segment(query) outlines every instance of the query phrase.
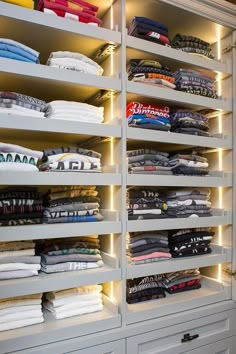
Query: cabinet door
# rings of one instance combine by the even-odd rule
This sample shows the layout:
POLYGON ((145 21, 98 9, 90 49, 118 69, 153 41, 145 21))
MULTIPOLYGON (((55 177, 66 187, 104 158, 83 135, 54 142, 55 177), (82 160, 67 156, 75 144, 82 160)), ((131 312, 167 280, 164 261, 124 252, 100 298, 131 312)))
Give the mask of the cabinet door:
POLYGON ((125 340, 120 340, 112 342, 111 342, 96 346, 83 349, 76 350, 76 351, 69 352, 66 354, 125 354, 125 340))
POLYGON ((228 339, 213 343, 209 345, 190 351, 183 353, 186 354, 235 354, 236 352, 236 336, 229 338, 228 339))
MULTIPOLYGON (((236 309, 219 313, 209 316, 171 326, 158 330, 131 337, 127 339, 127 353, 130 354, 181 354, 192 350, 226 338, 235 335, 236 323, 236 309), (192 340, 183 341, 185 335, 185 339, 188 332, 190 337, 193 336, 192 340)), ((209 354, 207 351, 203 354, 209 354)))

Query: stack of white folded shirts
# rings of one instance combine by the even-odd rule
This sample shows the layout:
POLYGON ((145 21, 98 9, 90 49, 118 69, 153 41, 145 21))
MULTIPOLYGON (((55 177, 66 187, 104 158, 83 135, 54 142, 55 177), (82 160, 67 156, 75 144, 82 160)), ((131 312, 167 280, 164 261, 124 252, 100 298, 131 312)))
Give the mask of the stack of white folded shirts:
POLYGON ((9 144, 0 142, 0 170, 23 171, 38 171, 37 165, 38 159, 42 159, 43 153, 40 151, 33 150, 17 145, 13 144, 9 144))
POLYGON ((12 242, 0 242, 0 280, 12 279, 30 277, 38 275, 38 272, 41 268, 40 261, 41 263, 41 257, 35 255, 35 243, 32 241, 16 241, 12 242))
POLYGON ((17 115, 30 116, 41 118, 45 118, 44 111, 46 106, 46 102, 36 98, 18 93, 14 92, 8 92, 0 91, 0 113, 13 114, 17 115))
POLYGON ((47 64, 49 66, 58 68, 63 69, 72 70, 94 75, 102 75, 103 73, 103 68, 98 64, 94 61, 86 56, 80 53, 65 51, 58 51, 56 52, 52 52, 49 57, 47 64))
POLYGON ((40 170, 45 171, 58 172, 56 171, 63 172, 101 172, 101 154, 94 151, 81 148, 73 147, 62 147, 60 148, 50 149, 44 150, 43 163, 39 167, 40 170))
POLYGON ((58 101, 53 101, 47 104, 45 114, 47 118, 55 119, 70 120, 79 122, 92 123, 102 123, 104 119, 104 107, 96 107, 92 105, 78 102, 68 101, 56 100, 58 101))
POLYGON ((47 302, 43 303, 43 306, 53 314, 56 319, 61 319, 69 317, 91 313, 103 310, 102 295, 102 285, 91 285, 89 286, 85 286, 59 291, 46 293, 47 302))
POLYGON ((19 297, 15 297, 6 299, 0 299, 0 331, 5 331, 24 327, 44 322, 42 310, 42 294, 34 294, 32 295, 28 295, 19 297))

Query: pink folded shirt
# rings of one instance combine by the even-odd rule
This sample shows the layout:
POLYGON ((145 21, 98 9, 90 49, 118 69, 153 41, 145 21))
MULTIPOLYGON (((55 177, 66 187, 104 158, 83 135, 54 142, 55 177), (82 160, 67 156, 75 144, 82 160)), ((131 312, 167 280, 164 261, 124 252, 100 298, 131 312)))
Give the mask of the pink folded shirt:
POLYGON ((172 257, 170 253, 164 252, 153 252, 153 253, 141 256, 133 257, 132 256, 132 261, 140 261, 152 258, 167 258, 167 259, 172 257))

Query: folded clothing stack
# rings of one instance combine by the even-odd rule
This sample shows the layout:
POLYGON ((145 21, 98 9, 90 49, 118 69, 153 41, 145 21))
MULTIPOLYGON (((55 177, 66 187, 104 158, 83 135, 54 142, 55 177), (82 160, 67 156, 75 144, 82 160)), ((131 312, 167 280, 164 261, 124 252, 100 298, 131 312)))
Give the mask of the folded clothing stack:
POLYGON ((45 114, 47 118, 54 119, 71 120, 79 122, 92 123, 102 123, 104 119, 104 107, 97 107, 84 103, 69 101, 64 101, 56 100, 58 101, 53 101, 47 104, 45 114))
POLYGON ((193 36, 184 35, 177 33, 171 41, 171 47, 177 49, 181 50, 185 52, 205 57, 210 59, 214 59, 214 56, 211 51, 210 44, 210 43, 204 41, 198 38, 193 36))
POLYGON ((29 116, 35 117, 44 118, 45 116, 43 111, 46 109, 46 102, 43 101, 36 98, 18 93, 12 92, 1 92, 0 90, 0 113, 14 114, 18 115, 29 116))
POLYGON ((190 290, 193 290, 201 288, 201 282, 200 273, 198 269, 190 269, 176 272, 161 274, 154 275, 132 279, 127 280, 126 293, 126 297, 127 303, 131 304, 139 302, 162 298, 166 297, 166 293, 173 294, 190 290))
POLYGON ((3 0, 1 1, 6 2, 11 4, 20 6, 32 9, 34 8, 34 1, 32 0, 3 0))
POLYGON ((159 261, 162 260, 170 259, 171 256, 168 244, 168 231, 158 231, 150 232, 144 231, 146 232, 135 232, 128 234, 126 241, 126 247, 128 262, 131 264, 141 264, 159 261))
POLYGON ((155 150, 149 149, 138 149, 136 150, 131 150, 126 152, 128 167, 128 172, 132 174, 141 174, 143 173, 148 174, 167 175, 172 174, 171 169, 168 165, 169 161, 169 154, 164 152, 160 152, 155 150))
POLYGON ((48 66, 57 68, 70 70, 82 72, 87 74, 98 75, 102 75, 103 73, 103 68, 94 61, 86 56, 80 53, 75 52, 63 51, 59 51, 55 52, 52 52, 49 57, 47 64, 48 66))
POLYGON ((170 189, 164 192, 164 194, 161 198, 166 197, 166 200, 168 207, 166 212, 168 217, 172 218, 175 217, 179 218, 192 217, 207 217, 212 216, 211 202, 209 201, 211 192, 210 189, 206 188, 190 189, 192 188, 180 188, 178 189, 170 189))
POLYGON ((42 305, 53 314, 56 319, 61 319, 74 316, 92 313, 103 310, 102 293, 102 285, 91 285, 89 286, 85 286, 58 291, 46 293, 46 297, 47 301, 42 305))
POLYGON ((97 235, 92 235, 85 237, 78 237, 62 239, 46 240, 41 243, 37 252, 41 255, 42 259, 42 271, 46 273, 53 273, 75 271, 83 270, 102 267, 104 265, 100 253, 100 246, 99 239, 97 235))
POLYGON ((128 35, 132 36, 153 42, 163 45, 170 45, 170 41, 168 37, 168 30, 167 26, 158 22, 148 18, 135 16, 132 20, 132 21, 128 29, 128 35))
POLYGON ((22 171, 26 172, 27 171, 31 172, 34 171, 38 171, 37 165, 38 159, 42 159, 43 153, 39 151, 33 150, 17 145, 13 144, 9 144, 0 142, 0 170, 15 171, 22 171))
POLYGON ((128 78, 130 81, 139 82, 151 85, 160 87, 165 88, 176 89, 175 83, 175 79, 174 75, 169 68, 164 66, 159 62, 153 60, 145 59, 147 60, 133 59, 131 59, 127 68, 128 78))
POLYGON ((0 189, 0 226, 12 226, 32 224, 37 224, 42 223, 44 206, 43 205, 43 194, 37 191, 37 189, 33 187, 8 187, 0 189))
POLYGON ((177 110, 177 111, 170 114, 171 131, 177 133, 188 134, 202 136, 209 136, 209 119, 204 115, 203 114, 188 110, 177 110))
POLYGON ((141 277, 133 279, 128 279, 126 283, 126 299, 127 303, 132 304, 136 303, 150 300, 159 299, 166 297, 165 291, 162 286, 159 282, 161 278, 164 275, 153 275, 151 276, 141 277))
POLYGON ((172 173, 175 175, 186 175, 201 176, 205 176, 209 174, 208 163, 208 159, 204 157, 193 151, 192 153, 182 153, 176 154, 170 157, 169 160, 168 164, 171 168, 172 173))
POLYGON ((126 199, 128 214, 128 219, 131 220, 157 219, 166 217, 166 213, 167 205, 159 196, 159 192, 155 188, 151 188, 147 189, 139 187, 131 187, 127 189, 126 199))
POLYGON ((22 296, 18 297, 14 297, 0 300, 0 331, 5 331, 20 328, 37 324, 44 322, 42 310, 42 294, 34 294, 30 295, 22 296))
POLYGON ((13 242, 0 242, 0 280, 12 279, 19 278, 24 278, 38 275, 38 272, 41 268, 40 262, 41 258, 35 255, 35 243, 32 241, 17 241, 13 242))
POLYGON ((99 205, 100 199, 97 197, 98 193, 96 190, 96 186, 83 186, 53 186, 50 191, 46 198, 45 203, 47 206, 44 211, 44 222, 49 224, 54 223, 86 222, 90 222, 99 221, 103 220, 103 216, 99 212, 99 205))
POLYGON ((163 274, 163 278, 160 282, 165 290, 170 294, 173 294, 201 288, 201 282, 200 273, 199 269, 190 269, 186 270, 182 270, 177 272, 174 272, 163 274))
POLYGON ((39 0, 38 4, 37 9, 42 12, 66 18, 80 22, 97 26, 101 26, 102 22, 96 15, 99 8, 96 6, 83 0, 39 0))
POLYGON ((22 61, 32 63, 39 63, 39 52, 38 52, 31 48, 19 42, 10 39, 4 38, 0 38, 0 57, 22 61))
POLYGON ((208 76, 198 71, 189 69, 179 69, 174 73, 176 88, 176 90, 194 94, 198 95, 205 96, 216 99, 217 98, 218 98, 216 90, 214 88, 214 82, 215 80, 208 76))
POLYGON ((170 252, 174 258, 193 256, 202 255, 207 254, 211 252, 210 244, 212 240, 215 233, 208 228, 197 228, 195 229, 183 229, 178 231, 174 230, 175 231, 169 231, 169 242, 170 252))
POLYGON ((101 154, 97 152, 77 147, 63 147, 57 148, 47 149, 43 151, 43 155, 42 162, 43 162, 39 167, 40 171, 63 172, 61 171, 68 172, 101 172, 101 154))
POLYGON ((128 124, 130 127, 134 127, 146 129, 150 129, 168 131, 170 130, 169 113, 169 107, 163 106, 159 106, 151 104, 147 104, 139 102, 130 102, 126 107, 126 117, 128 120, 128 124))

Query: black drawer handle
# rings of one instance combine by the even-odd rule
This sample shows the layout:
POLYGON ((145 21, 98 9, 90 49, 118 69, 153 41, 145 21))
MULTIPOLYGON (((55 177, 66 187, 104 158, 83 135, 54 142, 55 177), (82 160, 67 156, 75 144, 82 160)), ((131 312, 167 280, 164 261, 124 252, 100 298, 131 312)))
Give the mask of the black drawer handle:
POLYGON ((199 335, 197 334, 190 336, 190 334, 188 333, 186 334, 184 334, 184 336, 181 340, 182 343, 186 342, 191 341, 199 337, 199 335))

